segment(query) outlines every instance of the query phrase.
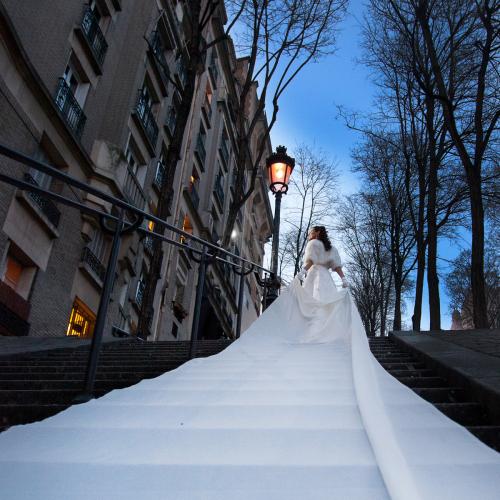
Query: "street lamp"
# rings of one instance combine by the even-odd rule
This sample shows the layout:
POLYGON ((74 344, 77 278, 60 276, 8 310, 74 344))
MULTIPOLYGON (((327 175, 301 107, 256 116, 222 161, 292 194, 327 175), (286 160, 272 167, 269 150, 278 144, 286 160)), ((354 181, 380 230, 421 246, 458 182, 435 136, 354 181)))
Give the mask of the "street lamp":
POLYGON ((282 195, 287 193, 290 177, 295 165, 295 159, 286 154, 287 149, 283 146, 278 146, 275 153, 271 154, 266 161, 270 190, 275 196, 275 208, 273 226, 273 235, 271 261, 271 269, 272 275, 271 280, 275 281, 268 295, 266 306, 273 302, 277 298, 279 285, 278 274, 278 258, 279 242, 280 212, 282 195))

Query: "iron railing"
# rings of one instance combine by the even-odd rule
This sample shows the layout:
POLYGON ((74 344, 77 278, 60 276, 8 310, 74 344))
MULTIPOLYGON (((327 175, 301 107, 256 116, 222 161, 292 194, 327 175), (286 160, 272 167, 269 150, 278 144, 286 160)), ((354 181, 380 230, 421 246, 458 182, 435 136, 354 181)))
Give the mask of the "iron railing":
POLYGON ((138 281, 135 294, 135 301, 139 308, 142 308, 145 290, 146 286, 146 282, 141 279, 141 280, 138 281))
POLYGON ((145 236, 143 240, 143 246, 146 252, 150 254, 150 255, 153 254, 153 244, 154 240, 152 236, 145 236))
MULTIPOLYGON (((29 192, 28 195, 33 202, 37 205, 40 210, 53 226, 57 228, 59 224, 60 220, 61 213, 53 201, 45 197, 37 192, 29 192)), ((28 183, 39 186, 38 184, 33 176, 28 173, 24 173, 24 178, 28 183)))
POLYGON ((204 170, 204 166, 206 158, 206 150, 204 140, 201 133, 199 133, 197 137, 195 152, 199 159, 202 170, 204 170))
POLYGON ((221 156, 226 166, 227 167, 229 163, 229 152, 228 141, 222 138, 219 149, 220 150, 221 156))
POLYGON ((200 198, 197 190, 194 184, 191 184, 189 188, 189 192, 190 198, 196 210, 199 206, 200 198))
MULTIPOLYGON (((23 168, 30 167, 55 179, 61 184, 68 186, 71 191, 78 191, 99 199, 110 207, 109 211, 105 211, 78 199, 54 192, 26 181, 22 175, 15 176, 15 164, 10 169, 8 174, 0 172, 0 182, 5 182, 21 190, 37 193, 54 201, 76 209, 87 216, 95 217, 101 224, 102 229, 113 236, 109 256, 106 264, 101 295, 96 319, 83 390, 75 402, 83 402, 93 398, 93 393, 98 361, 114 283, 122 239, 124 235, 134 232, 157 239, 174 247, 183 248, 187 257, 198 264, 198 278, 191 330, 190 357, 194 356, 199 333, 202 304, 208 266, 217 263, 230 267, 239 278, 237 301, 237 322, 234 336, 238 338, 240 333, 245 276, 254 271, 260 271, 254 276, 262 287, 265 298, 267 286, 279 287, 279 279, 267 269, 260 265, 228 251, 209 241, 203 239, 179 228, 132 204, 127 200, 117 198, 69 175, 60 170, 0 144, 0 154, 15 161, 23 168), (145 221, 151 221, 154 226, 173 234, 173 238, 151 231, 145 227, 145 221), (261 273, 267 274, 270 278, 262 279, 261 273), (179 235, 185 241, 179 242, 179 235)), ((142 309, 147 282, 142 277, 136 286, 135 297, 137 305, 142 309)))
POLYGON ((222 208, 224 205, 225 196, 224 191, 221 184, 221 178, 219 175, 216 179, 214 186, 214 192, 219 203, 222 208))
POLYGON ((149 43, 154 56, 154 58, 160 68, 160 72, 165 83, 168 83, 170 76, 170 71, 165 54, 166 48, 159 32, 156 30, 151 32, 149 43))
POLYGON ((84 247, 82 252, 81 261, 88 265, 90 269, 94 272, 101 281, 104 281, 105 276, 106 272, 106 268, 101 261, 92 251, 89 247, 84 247))
POLYGON ((144 129, 144 131, 153 148, 155 147, 158 136, 158 127, 153 113, 151 107, 147 101, 141 89, 138 94, 135 110, 140 122, 144 129))
POLYGON ((55 98, 54 100, 64 119, 67 124, 74 133, 77 138, 81 137, 86 120, 84 113, 69 86, 64 78, 59 78, 59 82, 55 98))
POLYGON ((140 184, 136 176, 131 169, 127 167, 125 178, 124 186, 123 186, 125 195, 129 202, 141 210, 145 205, 146 201, 146 197, 140 184))
POLYGON ((107 51, 108 45, 98 23, 98 21, 90 7, 87 5, 84 10, 84 14, 81 23, 82 30, 96 60, 102 66, 107 51))
POLYGON ((183 60, 181 55, 181 57, 177 60, 176 67, 176 73, 179 81, 182 87, 186 86, 187 78, 187 72, 186 67, 183 60))
POLYGON ((164 164, 160 161, 158 161, 153 182, 156 187, 157 187, 160 191, 163 186, 165 179, 166 170, 164 164))

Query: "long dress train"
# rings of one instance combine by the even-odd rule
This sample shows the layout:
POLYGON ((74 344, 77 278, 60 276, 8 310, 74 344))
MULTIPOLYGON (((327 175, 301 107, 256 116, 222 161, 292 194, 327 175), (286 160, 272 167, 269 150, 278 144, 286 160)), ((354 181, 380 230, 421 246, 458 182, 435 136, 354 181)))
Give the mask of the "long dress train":
POLYGON ((42 422, 13 428, 0 435, 0 495, 2 499, 75 500, 103 499, 234 500, 377 500, 387 499, 456 500, 465 499, 492 500, 500 498, 500 456, 389 375, 372 356, 358 313, 348 290, 340 290, 321 301, 296 279, 248 330, 224 352, 210 358, 195 359, 173 371, 123 390, 116 390, 99 399, 69 409, 42 422))

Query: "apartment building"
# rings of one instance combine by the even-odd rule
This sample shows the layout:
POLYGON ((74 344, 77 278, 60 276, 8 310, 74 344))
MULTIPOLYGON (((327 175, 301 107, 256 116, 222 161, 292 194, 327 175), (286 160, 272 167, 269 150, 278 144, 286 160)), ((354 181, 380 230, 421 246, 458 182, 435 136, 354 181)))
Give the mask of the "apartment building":
MULTIPOLYGON (((0 0, 0 142, 54 166, 78 179, 155 214, 159 190, 167 175, 163 160, 168 150, 180 97, 172 78, 182 87, 184 79, 184 34, 190 23, 182 0, 91 0, 89 4, 78 0, 27 1, 0 0)), ((22 192, 0 182, 0 334, 91 337, 99 303, 111 240, 94 218, 33 193, 22 192)), ((206 68, 196 83, 196 93, 172 187, 173 200, 168 221, 215 243, 223 230, 231 193, 235 143, 234 118, 228 108, 229 79, 240 78, 245 65, 227 44, 213 46, 206 57, 206 68)), ((162 277, 155 300, 149 339, 189 339, 198 267, 186 251, 165 244, 162 277)), ((135 233, 123 237, 105 334, 110 336, 113 326, 135 335, 152 248, 151 239, 135 233)), ((238 281, 230 268, 214 265, 209 268, 201 334, 210 338, 234 335, 238 281)), ((271 234, 272 217, 262 171, 254 193, 241 212, 233 243, 234 250, 253 261, 262 262, 264 244, 271 234)), ((108 212, 113 208, 101 200, 68 187, 38 172, 0 157, 0 172, 11 174, 108 212)), ((259 312, 261 292, 253 274, 245 278, 244 326, 249 324, 259 312)), ((208 41, 225 21, 223 7, 203 34, 208 41)))

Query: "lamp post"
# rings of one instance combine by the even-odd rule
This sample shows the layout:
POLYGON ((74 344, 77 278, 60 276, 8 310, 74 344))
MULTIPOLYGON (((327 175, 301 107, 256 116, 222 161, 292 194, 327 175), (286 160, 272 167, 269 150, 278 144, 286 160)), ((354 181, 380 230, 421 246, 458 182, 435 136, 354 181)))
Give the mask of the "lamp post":
POLYGON ((270 287, 265 306, 266 307, 272 303, 277 297, 280 284, 278 276, 278 261, 279 243, 280 215, 282 195, 287 193, 291 174, 295 165, 295 159, 288 156, 286 147, 282 146, 278 146, 275 153, 271 154, 266 161, 270 190, 275 196, 275 208, 273 226, 273 235, 271 261, 271 269, 272 275, 269 282, 270 287))

